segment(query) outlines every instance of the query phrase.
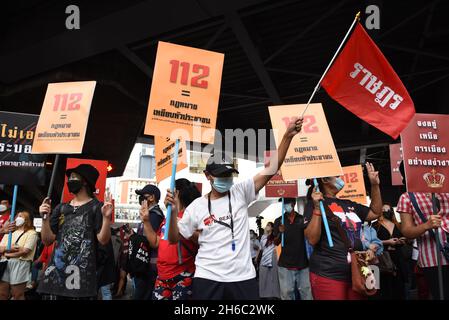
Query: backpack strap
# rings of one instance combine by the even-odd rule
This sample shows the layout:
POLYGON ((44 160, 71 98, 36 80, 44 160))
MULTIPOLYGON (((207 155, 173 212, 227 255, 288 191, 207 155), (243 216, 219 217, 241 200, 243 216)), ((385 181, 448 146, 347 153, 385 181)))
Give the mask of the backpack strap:
MULTIPOLYGON (((413 206, 418 215, 423 222, 426 223, 428 220, 424 215, 420 208, 415 195, 413 192, 408 192, 408 194, 412 203, 413 206)), ((438 244, 441 249, 441 245, 439 237, 436 232, 432 229, 430 229, 428 230, 438 244)))
POLYGON ((16 239, 15 244, 16 245, 21 238, 26 232, 25 231, 16 239))
POLYGON ((192 256, 194 256, 195 255, 193 251, 181 240, 179 240, 177 245, 178 255, 178 264, 181 265, 182 265, 183 262, 182 257, 182 247, 185 248, 188 253, 192 256))

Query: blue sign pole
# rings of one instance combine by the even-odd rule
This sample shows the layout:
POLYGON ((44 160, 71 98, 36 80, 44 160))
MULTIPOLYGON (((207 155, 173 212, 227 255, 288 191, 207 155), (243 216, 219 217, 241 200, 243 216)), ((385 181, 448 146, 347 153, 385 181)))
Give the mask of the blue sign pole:
MULTIPOLYGON (((170 190, 173 195, 175 187, 176 172, 178 157, 180 140, 176 138, 172 167, 172 172, 170 184, 170 190)), ((170 225, 172 208, 171 204, 168 204, 167 208, 166 221, 166 226, 164 234, 164 240, 168 240, 169 229, 170 225)))
MULTIPOLYGON (((320 208, 322 216, 323 222, 325 228, 326 236, 327 234, 328 243, 329 247, 333 247, 333 242, 330 231, 323 203, 324 202, 320 201, 320 208)), ((318 192, 320 192, 317 180, 315 177, 314 181, 314 185, 317 189, 318 192)))
MULTIPOLYGON (((18 189, 18 185, 14 185, 13 198, 12 202, 12 206, 10 218, 10 224, 12 224, 13 223, 15 219, 15 215, 17 198, 18 189)), ((10 250, 11 248, 12 236, 12 232, 9 232, 8 237, 7 250, 10 250)))
MULTIPOLYGON (((284 198, 282 198, 282 224, 284 227, 285 229, 285 211, 284 202, 284 198)), ((284 231, 281 235, 281 246, 284 247, 284 231)))

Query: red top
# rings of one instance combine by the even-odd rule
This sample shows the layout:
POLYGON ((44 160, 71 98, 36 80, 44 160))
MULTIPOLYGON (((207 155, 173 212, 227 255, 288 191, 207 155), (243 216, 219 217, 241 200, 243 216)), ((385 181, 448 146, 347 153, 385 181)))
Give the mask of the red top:
POLYGON ((54 247, 54 243, 55 245, 54 241, 51 245, 47 246, 45 246, 38 260, 38 261, 42 262, 45 266, 48 266, 49 261, 51 257, 54 247))
MULTIPOLYGON (((179 243, 175 244, 170 244, 168 240, 162 239, 164 234, 165 228, 166 220, 164 219, 158 232, 160 238, 158 250, 158 258, 157 265, 158 275, 161 280, 167 280, 173 278, 183 272, 193 273, 195 270, 195 256, 198 250, 198 245, 192 241, 184 239, 180 241, 182 244, 179 243), (182 264, 179 264, 179 258, 178 249, 180 249, 182 254, 182 264), (185 247, 189 248, 188 251, 185 247)), ((178 213, 178 218, 182 218, 184 212, 182 211, 178 213)))
MULTIPOLYGON (((3 225, 10 219, 10 214, 4 214, 0 216, 0 228, 4 226, 3 225)), ((0 241, 2 240, 3 236, 3 234, 0 234, 0 241)))

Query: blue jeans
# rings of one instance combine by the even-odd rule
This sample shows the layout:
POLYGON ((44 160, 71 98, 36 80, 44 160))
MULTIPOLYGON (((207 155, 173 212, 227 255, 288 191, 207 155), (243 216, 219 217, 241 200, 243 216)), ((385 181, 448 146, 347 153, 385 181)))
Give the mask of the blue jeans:
POLYGON ((112 300, 111 284, 110 284, 100 287, 101 297, 102 295, 102 300, 112 300))
POLYGON ((309 269, 307 268, 299 270, 290 270, 283 267, 278 267, 278 273, 280 286, 281 300, 295 300, 295 288, 297 288, 300 294, 301 300, 313 300, 310 283, 309 274, 309 269))

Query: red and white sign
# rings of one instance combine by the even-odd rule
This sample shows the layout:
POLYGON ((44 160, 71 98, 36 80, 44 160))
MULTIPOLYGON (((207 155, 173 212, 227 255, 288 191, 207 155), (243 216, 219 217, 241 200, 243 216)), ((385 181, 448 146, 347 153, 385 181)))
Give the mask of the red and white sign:
MULTIPOLYGON (((67 161, 66 170, 74 168, 82 164, 90 164, 98 170, 99 174, 99 178, 97 179, 95 195, 99 201, 104 202, 105 197, 107 173, 108 161, 98 160, 82 159, 68 158, 67 161)), ((71 201, 74 197, 68 190, 67 185, 68 178, 65 175, 65 180, 63 194, 63 202, 67 202, 71 201)))
MULTIPOLYGON (((290 198, 294 198, 298 197, 298 180, 288 181, 284 181, 282 176, 278 170, 278 173, 273 176, 268 182, 265 186, 265 197, 273 197, 280 198, 278 197, 290 198)), ((269 164, 270 154, 273 151, 265 151, 264 158, 265 168, 269 164)))
POLYGON ((402 176, 399 170, 400 163, 402 160, 402 148, 400 143, 396 143, 398 144, 391 144, 389 145, 390 153, 390 163, 391 173, 392 185, 394 186, 403 185, 402 180, 402 176))
POLYGON ((449 146, 449 115, 429 114, 416 114, 408 126, 401 135, 402 146, 406 178, 407 192, 449 193, 449 156, 448 152, 449 146))
POLYGON ((323 80, 321 84, 332 98, 363 120, 396 139, 412 118, 415 112, 414 104, 402 82, 382 53, 366 32, 360 23, 358 23, 350 38, 323 80))

